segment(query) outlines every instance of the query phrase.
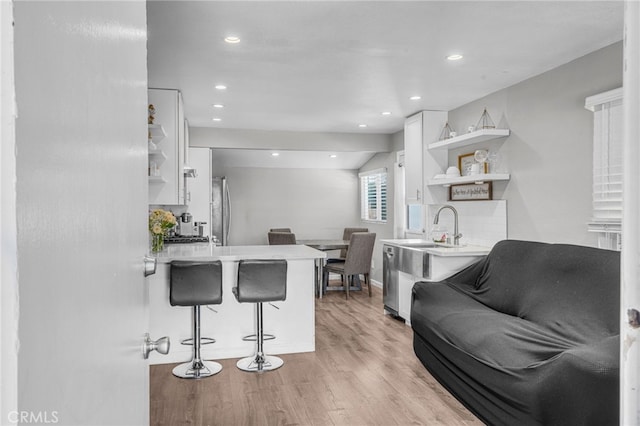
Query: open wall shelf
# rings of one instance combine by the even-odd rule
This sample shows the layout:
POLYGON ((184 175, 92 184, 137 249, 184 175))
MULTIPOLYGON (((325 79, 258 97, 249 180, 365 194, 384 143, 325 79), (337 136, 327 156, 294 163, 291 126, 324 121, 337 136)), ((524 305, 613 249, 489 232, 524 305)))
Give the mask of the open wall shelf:
POLYGON ((427 146, 429 150, 447 149, 452 149, 475 144, 498 138, 509 136, 511 130, 507 129, 482 129, 451 138, 431 143, 427 146))
POLYGON ((437 179, 430 179, 427 183, 428 186, 446 186, 462 184, 474 183, 478 182, 499 181, 508 181, 510 178, 510 174, 494 173, 488 173, 486 174, 481 174, 477 175, 465 176, 437 179))

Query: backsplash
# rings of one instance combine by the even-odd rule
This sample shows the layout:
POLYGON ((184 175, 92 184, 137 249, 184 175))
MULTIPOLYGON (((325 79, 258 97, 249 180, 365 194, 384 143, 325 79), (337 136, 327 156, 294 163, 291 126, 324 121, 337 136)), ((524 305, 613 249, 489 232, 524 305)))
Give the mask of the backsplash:
MULTIPOLYGON (((493 200, 491 201, 469 201, 447 202, 446 204, 452 205, 458 212, 459 232, 462 233, 461 244, 467 244, 491 247, 496 243, 507 238, 507 200, 493 200)), ((453 234, 454 225, 453 214, 450 210, 446 210, 440 213, 439 224, 446 226, 451 234, 453 234)), ((427 235, 430 235, 430 231, 433 225, 434 218, 437 211, 443 204, 436 205, 427 205, 427 210, 426 215, 427 219, 426 226, 427 235)))

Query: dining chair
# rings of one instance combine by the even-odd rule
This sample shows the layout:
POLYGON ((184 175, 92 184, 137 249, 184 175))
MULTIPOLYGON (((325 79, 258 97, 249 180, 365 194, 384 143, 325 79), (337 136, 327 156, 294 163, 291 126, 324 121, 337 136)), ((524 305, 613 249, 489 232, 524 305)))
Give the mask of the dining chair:
MULTIPOLYGON (((368 228, 344 228, 343 235, 342 239, 346 241, 350 241, 351 235, 355 232, 369 232, 368 228)), ((346 256, 348 249, 343 247, 340 252, 339 258, 328 258, 326 263, 345 262, 346 256)))
POLYGON ((369 276, 371 267, 372 256, 375 243, 376 233, 371 233, 355 232, 351 234, 349 248, 344 262, 339 262, 329 263, 325 265, 323 273, 323 289, 326 291, 330 272, 342 275, 345 277, 344 287, 347 300, 349 297, 349 293, 351 282, 354 277, 358 277, 363 274, 365 283, 368 287, 369 297, 372 295, 371 284, 369 276))
POLYGON ((270 232, 281 232, 292 233, 291 228, 272 228, 271 227, 270 232))
POLYGON ((288 232, 269 232, 268 237, 269 245, 296 245, 296 239, 295 234, 288 232))

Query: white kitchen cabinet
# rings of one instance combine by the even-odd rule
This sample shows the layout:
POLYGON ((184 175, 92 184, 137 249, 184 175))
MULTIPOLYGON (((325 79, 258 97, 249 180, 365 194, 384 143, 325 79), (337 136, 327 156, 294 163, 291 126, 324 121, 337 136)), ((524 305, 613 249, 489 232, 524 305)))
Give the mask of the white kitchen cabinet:
POLYGON ((405 121, 404 130, 405 169, 405 198, 406 204, 415 204, 422 203, 423 162, 422 155, 422 112, 410 117, 405 121))
POLYGON ((195 222, 208 222, 204 227, 204 235, 209 235, 211 216, 211 149, 202 147, 194 147, 188 149, 189 155, 189 165, 196 170, 196 177, 187 179, 188 189, 188 197, 189 211, 192 215, 195 222))
POLYGON ((405 122, 404 133, 405 165, 405 204, 427 204, 431 202, 429 195, 424 193, 425 185, 425 176, 431 176, 440 172, 446 164, 446 152, 431 152, 426 149, 427 142, 437 139, 447 120, 447 111, 423 111, 407 118, 405 122))
POLYGON ((153 104, 155 109, 154 124, 149 126, 152 135, 152 139, 158 125, 162 128, 166 136, 156 144, 161 153, 156 151, 149 151, 150 161, 163 159, 156 162, 160 171, 157 176, 150 176, 149 183, 149 205, 178 205, 185 204, 185 182, 183 170, 185 153, 184 115, 181 95, 178 90, 166 89, 148 89, 148 104, 153 104))

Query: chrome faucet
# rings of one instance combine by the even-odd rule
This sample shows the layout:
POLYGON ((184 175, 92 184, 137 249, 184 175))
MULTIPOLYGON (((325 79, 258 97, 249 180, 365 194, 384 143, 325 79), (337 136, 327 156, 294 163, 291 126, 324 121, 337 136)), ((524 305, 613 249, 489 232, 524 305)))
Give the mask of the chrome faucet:
POLYGON ((453 236, 454 240, 453 244, 457 246, 461 244, 459 241, 462 236, 462 234, 458 232, 458 212, 453 206, 449 205, 444 205, 438 209, 435 215, 434 221, 434 225, 438 224, 440 212, 444 209, 449 209, 453 212, 454 216, 454 234, 453 236))

